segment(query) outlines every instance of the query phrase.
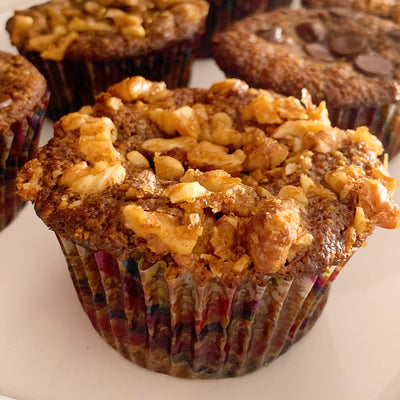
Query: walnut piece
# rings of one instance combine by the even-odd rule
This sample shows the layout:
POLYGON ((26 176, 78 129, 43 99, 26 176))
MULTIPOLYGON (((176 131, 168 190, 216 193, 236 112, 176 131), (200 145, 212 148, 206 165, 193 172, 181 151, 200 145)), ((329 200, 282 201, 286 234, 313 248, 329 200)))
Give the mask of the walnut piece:
POLYGON ((157 253, 170 252, 180 254, 190 254, 202 233, 203 229, 200 225, 196 225, 191 223, 186 225, 180 224, 178 218, 165 213, 154 211, 147 211, 135 204, 129 204, 122 209, 125 227, 134 231, 136 235, 145 239, 150 249, 157 253))

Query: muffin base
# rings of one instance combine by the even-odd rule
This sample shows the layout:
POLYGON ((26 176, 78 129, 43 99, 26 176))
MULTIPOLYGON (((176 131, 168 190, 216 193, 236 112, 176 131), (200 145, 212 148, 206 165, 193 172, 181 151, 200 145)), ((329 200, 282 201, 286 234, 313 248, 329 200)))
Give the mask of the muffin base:
POLYGON ((81 304, 93 325, 104 340, 126 358, 139 365, 154 371, 185 378, 219 378, 242 375, 266 365, 282 354, 309 331, 320 315, 327 301, 330 285, 343 266, 334 266, 322 276, 303 276, 289 280, 277 277, 270 277, 264 287, 247 278, 235 287, 226 287, 219 277, 214 278, 205 286, 200 286, 189 272, 175 279, 167 279, 166 274, 167 264, 163 259, 145 270, 141 268, 142 260, 130 258, 122 263, 104 251, 91 252, 67 239, 58 237, 69 267, 70 274, 81 304))
POLYGON ((96 95, 108 89, 108 87, 128 77, 139 75, 154 81, 164 81, 169 89, 187 86, 190 78, 191 68, 200 39, 200 34, 192 40, 179 42, 160 51, 136 57, 129 57, 122 59, 106 61, 92 61, 83 59, 77 60, 66 59, 59 61, 44 59, 36 52, 27 52, 23 55, 35 65, 46 78, 52 95, 47 114, 53 121, 68 113, 79 110, 82 106, 94 104, 96 95))
POLYGON ((10 224, 25 204, 16 192, 16 176, 18 171, 28 160, 32 158, 33 152, 37 149, 41 130, 46 114, 46 110, 49 99, 49 93, 46 93, 43 103, 44 105, 35 109, 33 114, 22 121, 15 123, 11 126, 12 131, 12 135, 6 136, 0 136, 0 231, 10 224))

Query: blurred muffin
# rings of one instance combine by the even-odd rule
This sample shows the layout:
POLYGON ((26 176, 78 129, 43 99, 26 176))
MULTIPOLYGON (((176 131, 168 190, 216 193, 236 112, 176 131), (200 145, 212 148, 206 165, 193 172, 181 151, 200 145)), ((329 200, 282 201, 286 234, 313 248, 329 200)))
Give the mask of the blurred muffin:
POLYGON ((397 0, 301 0, 304 6, 320 8, 325 7, 340 7, 351 8, 352 10, 359 11, 369 12, 383 17, 387 17, 392 19, 396 22, 400 22, 400 2, 397 0))
POLYGON ((222 1, 218 0, 209 0, 210 8, 206 23, 206 31, 201 40, 199 55, 201 57, 212 57, 212 46, 211 41, 214 34, 224 30, 231 24, 236 21, 242 19, 251 15, 281 7, 289 7, 294 4, 294 0, 253 0, 249 1, 237 0, 222 1))
POLYGON ((208 4, 201 0, 54 0, 17 12, 6 24, 12 42, 21 54, 27 57, 47 78, 52 94, 48 115, 55 120, 67 112, 78 110, 82 105, 93 104, 96 95, 110 86, 126 77, 140 74, 152 79, 165 81, 169 87, 187 86, 194 53, 198 46, 208 10, 208 4))
POLYGON ((364 128, 345 131, 331 127, 324 104, 316 108, 306 96, 302 101, 268 91, 251 89, 242 81, 233 79, 216 83, 209 89, 166 89, 164 84, 133 77, 115 85, 98 97, 95 105, 65 116, 55 124, 55 136, 19 174, 18 189, 23 198, 34 202, 37 213, 59 238, 82 306, 100 335, 125 357, 147 368, 176 376, 210 378, 242 375, 272 361, 308 332, 320 315, 327 300, 330 285, 350 257, 377 225, 386 228, 400 227, 400 209, 391 199, 397 184, 376 157, 383 151, 380 142, 364 128))
POLYGON ((21 199, 17 196, 15 182, 17 172, 27 160, 31 158, 34 151, 37 147, 40 133, 48 102, 48 93, 45 80, 33 65, 21 56, 0 52, 0 230, 4 229, 15 217, 24 204, 21 199))
POLYGON ((276 91, 283 94, 301 97, 302 88, 307 88, 315 102, 326 100, 332 125, 345 129, 365 125, 382 141, 386 150, 392 156, 400 150, 400 88, 399 84, 400 72, 400 43, 399 39, 400 27, 391 21, 367 14, 341 9, 321 10, 317 9, 299 10, 280 9, 246 19, 235 24, 226 31, 215 37, 214 55, 217 63, 227 76, 240 78, 255 86, 276 91))

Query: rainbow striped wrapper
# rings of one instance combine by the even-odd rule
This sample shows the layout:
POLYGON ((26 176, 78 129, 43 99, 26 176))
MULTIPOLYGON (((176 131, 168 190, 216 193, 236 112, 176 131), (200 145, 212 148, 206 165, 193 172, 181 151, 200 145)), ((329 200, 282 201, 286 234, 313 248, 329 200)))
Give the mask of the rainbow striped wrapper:
POLYGON ((67 59, 59 61, 44 59, 36 52, 27 52, 22 54, 45 76, 52 94, 47 115, 53 120, 57 120, 65 114, 79 110, 82 106, 94 104, 96 95, 108 89, 108 87, 128 77, 139 75, 154 81, 164 81, 169 89, 187 86, 190 78, 192 63, 201 38, 199 33, 193 39, 177 42, 159 51, 155 51, 141 56, 105 61, 93 61, 82 58, 77 60, 67 59))
POLYGON ((42 126, 46 115, 46 111, 49 99, 49 92, 47 92, 44 97, 42 106, 35 109, 32 115, 28 116, 23 120, 11 125, 12 135, 0 135, 0 231, 10 224, 10 223, 16 216, 25 203, 16 193, 16 177, 17 173, 25 163, 27 161, 32 158, 33 152, 37 149, 42 126))
POLYGON ((327 105, 327 107, 332 125, 344 129, 354 129, 360 126, 367 126, 371 132, 379 138, 390 158, 394 157, 400 150, 400 104, 395 103, 379 107, 356 107, 334 106, 327 105))
POLYGON ((278 277, 270 277, 262 287, 249 277, 236 286, 227 288, 222 278, 215 277, 205 286, 200 285, 190 272, 173 279, 168 279, 166 272, 168 266, 166 261, 162 260, 145 269, 141 257, 120 261, 104 251, 92 252, 62 237, 58 237, 68 264, 73 283, 83 308, 100 335, 123 356, 135 363, 149 369, 174 376, 189 378, 220 378, 245 374, 271 362, 309 331, 320 315, 327 300, 330 286, 343 265, 333 266, 325 274, 318 276, 300 276, 290 280, 278 277))

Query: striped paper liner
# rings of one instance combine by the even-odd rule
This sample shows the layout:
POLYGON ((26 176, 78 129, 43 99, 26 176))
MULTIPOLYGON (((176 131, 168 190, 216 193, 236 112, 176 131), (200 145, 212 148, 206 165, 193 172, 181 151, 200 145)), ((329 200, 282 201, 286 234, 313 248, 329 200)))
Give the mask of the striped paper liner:
POLYGON ((46 112, 49 96, 48 91, 44 97, 42 106, 35 109, 32 115, 26 117, 25 120, 12 124, 12 134, 7 136, 4 135, 0 136, 0 231, 10 224, 25 204, 16 192, 16 176, 18 171, 28 160, 32 158, 33 153, 37 148, 40 135, 46 112))
POLYGON ((121 263, 105 251, 91 252, 59 236, 59 241, 65 255, 73 282, 82 306, 98 333, 123 356, 141 366, 159 372, 185 378, 219 378, 242 375, 266 365, 283 353, 294 343, 310 330, 320 315, 327 300, 330 285, 343 265, 335 266, 322 276, 300 276, 290 280, 272 276, 263 287, 248 278, 235 287, 226 287, 221 278, 216 277, 210 280, 206 286, 200 286, 190 272, 169 280, 166 275, 167 261, 161 260, 146 269, 142 268, 142 259, 129 259, 121 263))

